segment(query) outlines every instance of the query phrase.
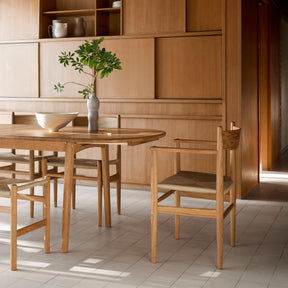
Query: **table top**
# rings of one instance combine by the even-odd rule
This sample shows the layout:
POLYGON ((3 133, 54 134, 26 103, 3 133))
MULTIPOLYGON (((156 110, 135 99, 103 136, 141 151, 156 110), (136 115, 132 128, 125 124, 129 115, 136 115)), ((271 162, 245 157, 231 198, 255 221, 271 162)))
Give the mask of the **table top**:
POLYGON ((131 146, 149 142, 156 140, 167 135, 164 131, 153 129, 123 128, 100 128, 98 132, 88 132, 87 127, 66 127, 57 132, 49 132, 49 131, 37 126, 17 124, 0 124, 0 139, 7 139, 43 141, 70 142, 74 142, 80 144, 122 144, 131 146))

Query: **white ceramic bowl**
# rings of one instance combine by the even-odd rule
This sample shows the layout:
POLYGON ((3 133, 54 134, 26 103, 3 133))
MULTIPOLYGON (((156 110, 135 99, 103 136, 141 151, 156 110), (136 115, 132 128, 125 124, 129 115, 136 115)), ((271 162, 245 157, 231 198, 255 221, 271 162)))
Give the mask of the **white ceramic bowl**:
POLYGON ((35 113, 38 124, 43 128, 48 129, 50 133, 51 132, 56 132, 61 128, 65 127, 68 123, 77 117, 78 113, 79 112, 65 113, 64 113, 44 112, 37 112, 35 113))
POLYGON ((114 1, 112 4, 113 9, 114 8, 118 8, 121 7, 121 1, 114 1))

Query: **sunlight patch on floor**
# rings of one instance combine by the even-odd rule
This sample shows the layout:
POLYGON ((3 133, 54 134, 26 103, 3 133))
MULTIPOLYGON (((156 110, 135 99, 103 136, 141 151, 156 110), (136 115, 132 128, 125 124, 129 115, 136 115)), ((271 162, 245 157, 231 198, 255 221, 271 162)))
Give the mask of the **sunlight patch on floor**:
POLYGON ((285 172, 277 171, 261 171, 260 176, 260 182, 280 182, 278 181, 284 182, 288 182, 288 174, 285 170, 285 172))

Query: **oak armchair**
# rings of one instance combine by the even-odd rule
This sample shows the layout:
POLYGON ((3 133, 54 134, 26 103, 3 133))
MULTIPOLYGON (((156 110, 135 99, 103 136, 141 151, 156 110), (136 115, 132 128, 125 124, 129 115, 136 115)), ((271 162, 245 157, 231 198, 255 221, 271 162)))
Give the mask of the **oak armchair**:
POLYGON ((235 231, 236 197, 235 187, 236 177, 236 168, 235 155, 240 139, 240 128, 231 123, 230 130, 223 130, 221 126, 217 128, 217 141, 200 141, 175 139, 176 146, 174 148, 164 147, 151 147, 152 153, 151 197, 151 257, 152 262, 156 263, 157 237, 157 218, 158 213, 170 214, 175 215, 175 238, 179 240, 180 232, 180 215, 211 218, 216 219, 217 235, 217 265, 218 269, 222 269, 223 265, 223 224, 224 218, 230 214, 231 246, 235 246, 235 231), (216 155, 216 174, 187 171, 181 170, 181 159, 180 154, 187 154, 216 155), (160 182, 158 179, 158 152, 174 153, 175 157, 175 174, 167 178, 160 182), (189 207, 182 207, 180 201, 181 197, 190 197, 208 199, 216 201, 216 209, 193 208, 189 207), (183 143, 196 144, 201 144, 205 147, 213 145, 215 149, 210 149, 180 148, 183 143), (160 202, 175 193, 175 206, 171 206, 159 205, 160 202), (230 175, 225 177, 225 151, 229 151, 229 169, 230 175), (162 196, 158 198, 158 189, 166 191, 162 196), (224 208, 224 201, 229 201, 228 207, 224 208))
POLYGON ((48 177, 45 179, 38 179, 33 181, 29 181, 21 179, 0 177, 0 198, 10 198, 10 206, 5 205, 0 206, 0 213, 6 213, 10 214, 10 224, 11 228, 10 233, 10 266, 11 270, 17 270, 17 238, 23 235, 33 231, 40 228, 44 227, 44 252, 49 254, 50 250, 50 180, 48 177), (24 200, 32 202, 43 202, 43 215, 42 219, 38 221, 20 228, 18 227, 17 214, 17 206, 18 200, 24 200), (27 189, 34 188, 38 186, 43 187, 43 195, 33 195, 22 193, 27 189))

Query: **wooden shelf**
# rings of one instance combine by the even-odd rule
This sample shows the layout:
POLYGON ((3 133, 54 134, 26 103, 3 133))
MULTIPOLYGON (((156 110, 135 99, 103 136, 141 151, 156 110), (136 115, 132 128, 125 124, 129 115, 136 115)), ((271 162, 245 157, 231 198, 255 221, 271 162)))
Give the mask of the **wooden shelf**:
POLYGON ((82 6, 68 5, 62 5, 58 11, 56 3, 48 2, 42 7, 42 11, 40 25, 40 38, 44 39, 48 38, 48 27, 52 24, 52 20, 57 19, 63 20, 68 23, 68 36, 73 35, 69 29, 73 29, 74 26, 73 17, 83 17, 87 24, 86 29, 90 37, 97 36, 105 36, 122 35, 122 7, 111 7, 113 2, 112 0, 96 0, 94 7, 91 5, 92 1, 88 7, 87 4, 87 0, 82 6), (52 3, 54 5, 47 5, 52 3))
POLYGON ((43 15, 54 16, 88 16, 95 15, 95 9, 81 9, 77 10, 72 10, 54 11, 47 11, 43 12, 43 15))
POLYGON ((116 13, 120 13, 121 8, 99 8, 95 10, 98 12, 110 14, 116 13))

